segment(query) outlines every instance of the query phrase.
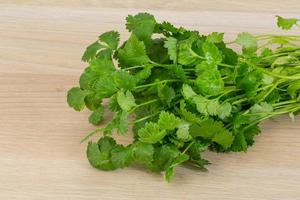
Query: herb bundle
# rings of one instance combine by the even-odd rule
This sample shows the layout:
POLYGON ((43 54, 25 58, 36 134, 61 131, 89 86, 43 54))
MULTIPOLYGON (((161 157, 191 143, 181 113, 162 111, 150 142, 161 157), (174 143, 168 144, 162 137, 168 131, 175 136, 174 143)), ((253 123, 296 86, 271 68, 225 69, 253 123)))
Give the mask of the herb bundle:
MULTIPOLYGON (((170 181, 174 174, 174 168, 183 163, 188 163, 204 171, 209 162, 200 155, 203 151, 210 150, 218 152, 245 151, 254 143, 254 137, 260 133, 259 123, 267 119, 287 113, 293 119, 300 109, 300 35, 273 35, 267 34, 254 36, 246 32, 240 33, 234 41, 225 43, 223 39, 224 33, 214 32, 208 35, 202 35, 197 31, 191 31, 181 27, 177 28, 168 22, 158 23, 150 13, 140 13, 134 16, 130 15, 126 18, 126 27, 131 33, 129 39, 119 46, 119 33, 115 31, 106 32, 100 35, 97 41, 88 46, 82 58, 89 65, 82 74, 79 83, 80 87, 73 87, 68 92, 68 104, 77 111, 82 111, 86 106, 92 112, 89 118, 90 123, 97 125, 101 123, 105 109, 102 103, 103 99, 108 99, 108 109, 114 113, 113 119, 102 128, 97 128, 86 136, 83 141, 87 140, 93 135, 100 133, 101 137, 98 142, 89 141, 87 149, 87 156, 90 163, 93 167, 103 170, 112 170, 129 166, 135 163, 140 163, 150 170, 156 172, 164 171, 166 180, 170 181), (117 144, 113 137, 115 133, 123 135, 127 133, 132 125, 133 141, 128 145, 117 144), (235 45, 241 46, 241 51, 236 51, 228 46, 235 45)), ((298 19, 288 19, 277 16, 277 25, 283 29, 289 29, 300 24, 298 19)))

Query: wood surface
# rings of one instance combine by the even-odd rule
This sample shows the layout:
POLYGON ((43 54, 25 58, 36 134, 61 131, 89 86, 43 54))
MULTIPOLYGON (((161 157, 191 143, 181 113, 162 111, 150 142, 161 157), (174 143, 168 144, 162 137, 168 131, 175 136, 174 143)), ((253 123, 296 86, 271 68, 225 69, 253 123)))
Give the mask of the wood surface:
MULTIPOLYGON (((80 139, 95 127, 88 124, 87 119, 89 112, 76 113, 66 105, 66 91, 72 86, 78 84, 78 78, 85 66, 80 60, 85 47, 104 31, 113 30, 120 31, 122 40, 128 36, 124 26, 125 15, 147 10, 156 15, 158 20, 168 20, 176 24, 195 29, 205 33, 213 31, 226 32, 226 38, 233 38, 237 32, 248 31, 255 33, 286 33, 277 29, 275 25, 274 15, 293 16, 300 17, 300 0, 246 0, 204 0, 166 0, 162 1, 130 0, 95 0, 91 1, 77 0, 72 1, 62 0, 45 1, 37 0, 0 0, 0 200, 18 199, 23 200, 61 199, 65 200, 88 199, 111 200, 232 200, 263 200, 267 199, 290 200, 300 199, 300 125, 299 120, 293 123, 285 116, 266 122, 262 126, 263 133, 257 137, 256 144, 246 153, 232 153, 226 154, 206 153, 204 157, 212 162, 207 173, 184 167, 178 167, 172 184, 164 183, 162 175, 150 173, 141 168, 135 167, 109 172, 98 171, 89 165, 85 154, 86 144, 79 144, 80 139)), ((119 137, 120 142, 130 142, 130 136, 119 137)), ((299 29, 290 32, 294 34, 300 34, 299 29)), ((106 120, 111 116, 107 115, 106 120)))

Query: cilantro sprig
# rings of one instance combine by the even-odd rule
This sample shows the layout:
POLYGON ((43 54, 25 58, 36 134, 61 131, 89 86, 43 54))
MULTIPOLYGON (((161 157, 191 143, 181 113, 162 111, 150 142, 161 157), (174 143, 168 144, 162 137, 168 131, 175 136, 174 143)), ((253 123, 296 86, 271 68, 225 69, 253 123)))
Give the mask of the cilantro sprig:
MULTIPOLYGON (((164 172, 166 181, 171 181, 176 167, 183 163, 188 163, 202 170, 206 170, 206 166, 211 163, 202 157, 202 153, 207 150, 220 152, 239 151, 246 151, 254 142, 255 136, 261 132, 259 125, 262 121, 271 118, 287 113, 293 120, 300 110, 300 35, 275 35, 265 34, 256 36, 246 32, 239 33, 233 42, 224 42, 224 33, 214 32, 208 35, 203 35, 198 32, 176 27, 168 22, 158 23, 152 14, 140 13, 136 15, 129 15, 126 19, 126 28, 131 34, 128 40, 120 44, 119 33, 115 31, 111 31, 101 34, 95 42, 88 46, 82 57, 88 65, 80 77, 79 85, 70 89, 67 96, 69 106, 78 112, 86 108, 91 111, 88 121, 94 125, 101 124, 105 112, 111 111, 114 117, 104 125, 90 132, 82 141, 90 140, 87 149, 87 156, 90 163, 93 167, 103 170, 113 170, 126 167, 138 163, 155 172, 164 172), (114 138, 115 134, 127 134, 132 127, 133 136, 132 143, 127 145, 118 144, 114 138), (101 137, 97 142, 92 141, 90 137, 97 134, 101 137), (237 51, 233 49, 234 44, 242 48, 237 51)), ((277 15, 277 26, 283 29, 289 29, 295 26, 299 26, 299 20, 295 18, 283 18, 277 15)))

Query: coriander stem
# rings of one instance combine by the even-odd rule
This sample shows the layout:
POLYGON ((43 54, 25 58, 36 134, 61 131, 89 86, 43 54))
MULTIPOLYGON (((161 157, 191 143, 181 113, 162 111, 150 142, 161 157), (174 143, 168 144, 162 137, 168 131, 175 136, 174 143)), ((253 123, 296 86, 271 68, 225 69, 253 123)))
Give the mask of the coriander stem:
POLYGON ((149 84, 141 85, 134 87, 134 89, 138 89, 151 86, 156 85, 163 83, 172 82, 180 82, 180 80, 178 79, 171 79, 169 80, 164 80, 156 82, 149 84))
POLYGON ((104 128, 98 128, 93 131, 87 134, 80 142, 81 143, 83 143, 84 142, 95 134, 104 130, 104 128))
POLYGON ((125 70, 130 70, 140 68, 144 68, 146 66, 141 65, 143 66, 136 66, 125 68, 125 70))
POLYGON ((129 111, 129 113, 133 112, 134 110, 142 106, 146 105, 159 101, 159 99, 153 99, 151 100, 150 100, 146 102, 136 105, 134 108, 129 111))
POLYGON ((235 68, 235 66, 233 65, 231 65, 223 63, 220 63, 217 65, 230 68, 235 68))
POLYGON ((194 140, 183 150, 185 151, 181 152, 181 154, 185 154, 188 149, 195 143, 195 140, 194 140))
POLYGON ((148 119, 159 114, 161 112, 157 112, 152 114, 136 120, 132 123, 139 123, 140 122, 148 119))

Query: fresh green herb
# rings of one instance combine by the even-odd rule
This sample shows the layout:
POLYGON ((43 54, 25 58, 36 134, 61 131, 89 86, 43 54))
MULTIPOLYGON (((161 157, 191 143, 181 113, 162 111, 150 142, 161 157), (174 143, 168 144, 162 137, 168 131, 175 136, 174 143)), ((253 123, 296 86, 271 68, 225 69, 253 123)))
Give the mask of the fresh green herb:
MULTIPOLYGON (((100 125, 107 107, 115 115, 106 125, 91 132, 82 141, 89 140, 94 134, 102 134, 98 142, 89 141, 87 149, 87 156, 90 163, 93 167, 103 170, 112 170, 129 166, 135 163, 140 163, 153 172, 165 172, 165 178, 169 183, 174 175, 174 168, 183 163, 188 163, 204 171, 210 162, 202 158, 201 153, 209 149, 216 152, 245 151, 254 143, 254 137, 260 133, 259 123, 264 120, 284 114, 289 114, 293 121, 300 110, 300 35, 255 35, 245 32, 238 34, 236 39, 232 42, 224 42, 224 33, 214 32, 206 36, 201 34, 197 31, 191 31, 181 27, 177 28, 168 22, 158 23, 153 16, 147 13, 127 16, 126 28, 132 33, 128 40, 119 46, 119 33, 115 31, 106 32, 99 36, 98 40, 86 48, 82 60, 89 64, 80 77, 79 86, 71 88, 68 92, 68 105, 78 112, 86 107, 92 111, 88 121, 95 125, 100 125), (126 134, 133 125, 133 142, 128 145, 117 144, 113 137, 115 133, 126 134), (232 43, 241 46, 242 51, 236 51, 231 48, 232 43), (104 103, 103 99, 108 99, 108 107, 104 103)), ((299 25, 299 20, 294 18, 287 19, 277 16, 278 27, 288 29, 299 25)))

